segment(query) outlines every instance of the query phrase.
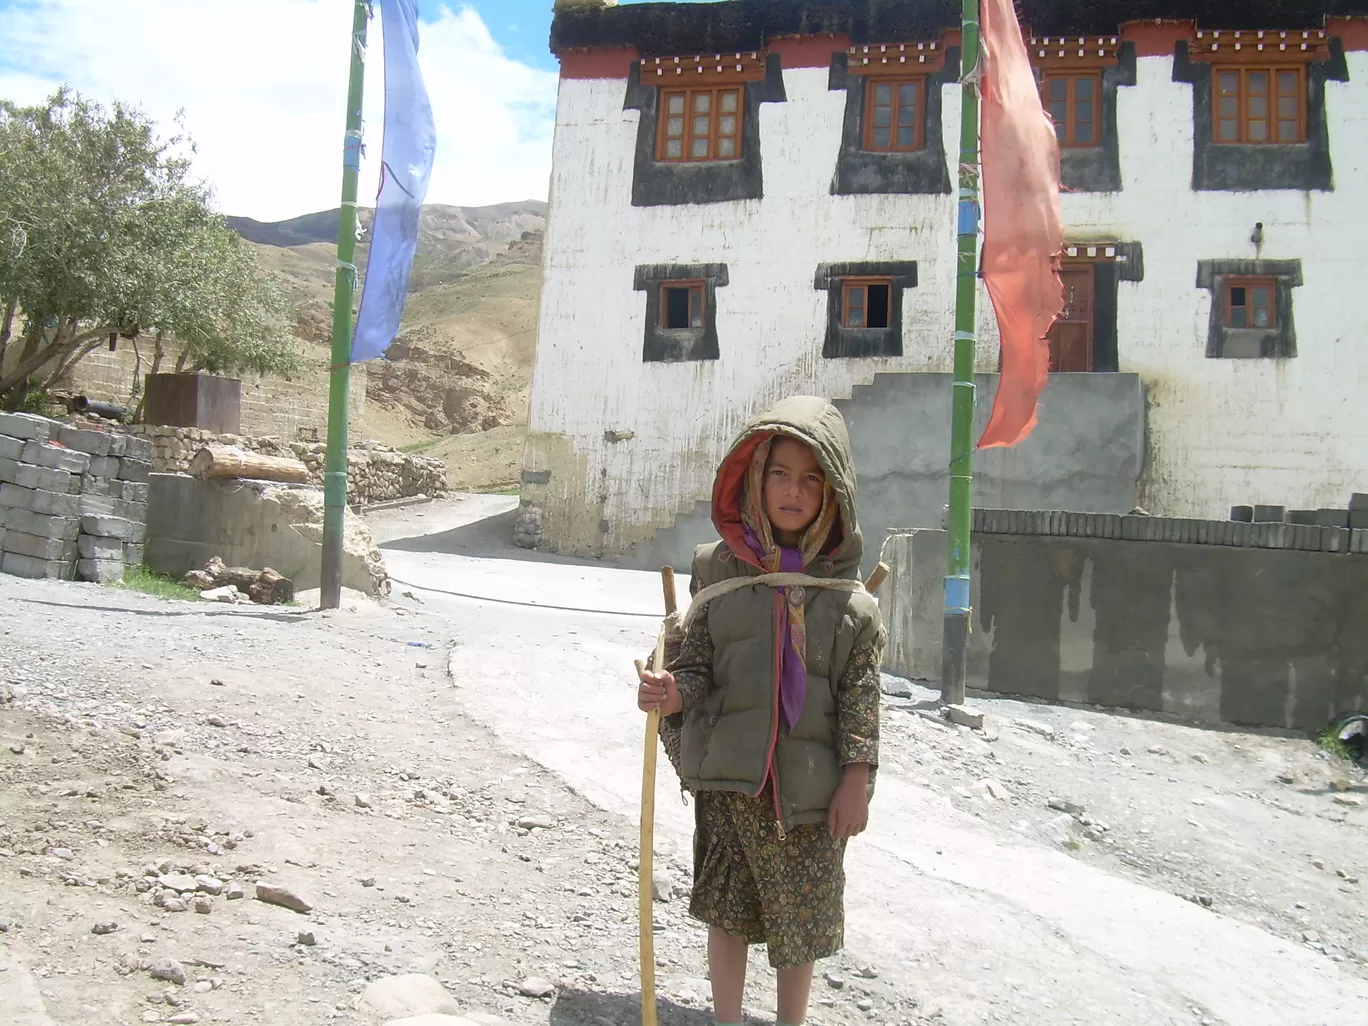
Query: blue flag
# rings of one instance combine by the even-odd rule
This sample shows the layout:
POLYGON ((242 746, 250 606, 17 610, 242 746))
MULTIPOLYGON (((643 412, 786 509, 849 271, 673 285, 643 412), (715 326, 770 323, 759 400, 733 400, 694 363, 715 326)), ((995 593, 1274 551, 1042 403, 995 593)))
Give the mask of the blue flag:
POLYGON ((398 333, 418 238, 419 221, 432 170, 435 148, 435 134, 430 103, 417 61, 418 39, 417 0, 385 0, 381 3, 385 77, 384 130, 381 177, 364 286, 351 352, 352 363, 382 356, 398 333))

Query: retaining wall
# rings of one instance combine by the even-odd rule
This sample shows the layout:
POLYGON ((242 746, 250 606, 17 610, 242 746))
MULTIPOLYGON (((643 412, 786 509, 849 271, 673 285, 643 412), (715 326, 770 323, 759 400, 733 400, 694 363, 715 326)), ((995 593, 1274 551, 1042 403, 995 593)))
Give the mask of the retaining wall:
MULTIPOLYGON (((1192 721, 1319 731, 1339 711, 1368 708, 1368 544, 1368 531, 1276 523, 1247 523, 1047 512, 979 510, 974 512, 973 573, 974 610, 968 657, 968 686, 994 692, 1167 713, 1192 721)), ((890 636, 885 668, 916 679, 940 680, 946 535, 937 529, 890 533, 883 555, 893 571, 880 596, 890 636)))
POLYGON ((151 444, 118 431, 88 430, 30 414, 0 414, 0 572, 30 578, 111 582, 122 580, 125 564, 142 564, 148 502, 151 444))
MULTIPOLYGON (((364 505, 423 495, 431 497, 445 495, 448 489, 445 466, 440 460, 401 452, 390 447, 370 442, 349 449, 348 468, 348 502, 353 505, 364 505)), ((236 446, 252 452, 299 459, 308 467, 313 484, 322 486, 326 460, 326 443, 285 442, 273 436, 251 437, 220 435, 200 429, 136 424, 130 430, 152 443, 152 468, 155 473, 185 473, 195 454, 208 442, 236 446)))

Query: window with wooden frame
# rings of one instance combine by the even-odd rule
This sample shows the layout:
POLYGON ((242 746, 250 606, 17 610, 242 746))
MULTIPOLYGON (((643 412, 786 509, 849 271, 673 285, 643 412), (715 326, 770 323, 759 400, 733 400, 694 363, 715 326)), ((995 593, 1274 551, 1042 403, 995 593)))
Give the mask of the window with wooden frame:
POLYGON ((661 108, 657 160, 664 162, 698 162, 739 160, 742 155, 742 106, 744 86, 740 84, 726 87, 679 89, 661 89, 661 108))
POLYGON ((671 281, 660 284, 660 328, 668 330, 702 329, 706 321, 706 283, 702 281, 671 281))
POLYGON ((926 80, 924 76, 906 77, 871 77, 867 84, 863 148, 872 152, 914 152, 922 149, 924 145, 923 127, 926 80))
POLYGON ((893 284, 890 278, 854 278, 842 280, 841 327, 883 329, 889 327, 892 322, 892 306, 893 284))
POLYGON ((1066 148, 1086 148, 1101 146, 1100 116, 1101 112, 1101 71, 1065 72, 1048 71, 1042 75, 1041 90, 1043 104, 1054 122, 1060 146, 1066 148))
POLYGON ((1242 329, 1273 330, 1277 328, 1277 282, 1271 278, 1226 278, 1224 285, 1225 327, 1231 329, 1242 329))
POLYGON ((1214 141, 1219 144, 1298 144, 1306 141, 1305 109, 1306 70, 1304 66, 1271 67, 1263 66, 1218 66, 1212 69, 1214 141))

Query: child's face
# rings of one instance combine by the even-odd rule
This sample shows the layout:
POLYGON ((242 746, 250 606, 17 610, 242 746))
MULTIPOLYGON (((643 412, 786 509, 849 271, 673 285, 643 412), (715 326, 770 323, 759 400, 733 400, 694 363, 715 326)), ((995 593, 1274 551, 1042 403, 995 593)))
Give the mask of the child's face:
POLYGON ((825 475, 810 446, 795 439, 782 436, 773 445, 766 470, 764 488, 764 511, 771 524, 777 541, 788 546, 795 545, 821 512, 825 475))

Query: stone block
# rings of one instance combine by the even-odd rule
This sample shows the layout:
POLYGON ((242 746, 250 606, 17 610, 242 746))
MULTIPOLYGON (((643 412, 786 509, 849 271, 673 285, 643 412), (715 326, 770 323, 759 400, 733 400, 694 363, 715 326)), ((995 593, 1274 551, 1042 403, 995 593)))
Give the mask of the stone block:
POLYGON ((109 442, 109 449, 107 453, 102 454, 114 457, 121 457, 127 455, 127 444, 130 436, 122 432, 108 432, 109 442))
POLYGON ((944 714, 952 723, 972 729, 982 729, 984 725, 984 713, 980 711, 962 705, 952 704, 944 707, 944 714))
POLYGON ((28 534, 7 528, 5 542, 5 552, 28 556, 35 559, 47 561, 70 561, 75 557, 77 545, 75 539, 52 538, 28 534))
POLYGON ((81 559, 101 561, 108 560, 123 561, 123 542, 117 538, 107 537, 97 537, 86 534, 79 535, 78 550, 81 559))
POLYGON ((107 515, 87 514, 80 518, 80 532, 94 537, 113 538, 123 541, 139 540, 134 535, 134 525, 125 519, 107 515))
POLYGON ((1352 493, 1348 506, 1350 512, 1368 512, 1368 493, 1352 493))
POLYGON ((80 495, 79 499, 77 515, 82 516, 91 515, 112 516, 116 515, 116 509, 119 500, 110 496, 88 495, 80 495))
POLYGON ((87 474, 82 476, 81 483, 81 494, 105 497, 114 497, 118 482, 108 477, 103 477, 87 474))
POLYGON ((77 561, 77 575, 82 580, 95 583, 106 584, 113 584, 122 582, 125 570, 123 559, 83 559, 77 561))
POLYGON ((32 509, 33 490, 21 488, 12 484, 0 484, 0 509, 32 509))
POLYGON ((79 536, 79 522, 73 518, 46 515, 23 509, 6 509, 0 506, 0 516, 3 526, 11 530, 44 538, 51 538, 69 540, 79 536))
POLYGON ((18 478, 18 473, 20 465, 16 459, 0 458, 0 484, 14 484, 18 478))
POLYGON ((72 450, 84 453, 96 458, 109 457, 111 445, 111 436, 108 432, 77 428, 73 426, 63 424, 58 427, 51 439, 72 450))
POLYGON ((117 457, 106 455, 92 458, 88 473, 97 477, 113 479, 118 477, 120 461, 117 457))
POLYGON ((1316 521, 1319 526, 1329 528, 1347 528, 1349 524, 1349 509, 1318 509, 1316 513, 1316 521))
POLYGON ((138 524, 146 524, 148 515, 148 504, 130 502, 122 500, 115 500, 113 514, 114 515, 138 524))
POLYGON ((119 485, 119 493, 117 497, 131 503, 148 503, 150 484, 141 482, 121 481, 119 485))
POLYGON ((150 458, 146 461, 129 457, 125 457, 120 460, 120 466, 118 476, 120 480, 141 483, 146 483, 150 480, 151 468, 150 458))
POLYGON ((1286 515, 1286 522, 1292 525, 1299 526, 1307 526, 1314 525, 1317 521, 1317 513, 1313 510, 1289 510, 1286 515))
POLYGON ((126 442, 124 456, 137 461, 150 462, 154 454, 154 448, 152 442, 146 438, 130 435, 125 435, 126 442))
POLYGON ((1246 505, 1232 506, 1229 519, 1235 522, 1252 522, 1254 515, 1254 507, 1246 505))
POLYGON ((1255 505, 1253 511, 1253 522, 1260 523, 1286 523, 1286 507, 1267 505, 1255 505))
POLYGON ((6 551, 0 559, 0 572, 14 576, 37 579, 71 580, 74 570, 74 565, 71 561, 57 560, 45 560, 10 551, 6 551))
POLYGON ((74 474, 84 474, 89 470, 90 458, 87 454, 73 451, 60 446, 34 440, 26 442, 20 461, 40 467, 65 471, 74 474))
POLYGON ((1363 530, 1368 529, 1368 510, 1350 510, 1349 515, 1349 528, 1356 530, 1363 530))
POLYGON ((0 460, 18 461, 26 444, 23 440, 0 436, 0 460))
POLYGON ((30 507, 35 512, 53 516, 76 517, 81 513, 80 506, 81 496, 75 494, 36 489, 33 494, 30 507))
POLYGON ((60 493, 68 493, 79 490, 80 477, 64 470, 43 467, 20 463, 16 470, 13 483, 22 487, 60 493))
POLYGON ((53 430, 58 426, 56 422, 35 415, 23 413, 0 413, 0 435, 23 440, 37 439, 44 442, 51 438, 53 430))
POLYGON ((123 557, 124 563, 128 566, 142 566, 144 563, 144 545, 141 543, 125 543, 123 557))

